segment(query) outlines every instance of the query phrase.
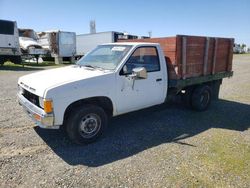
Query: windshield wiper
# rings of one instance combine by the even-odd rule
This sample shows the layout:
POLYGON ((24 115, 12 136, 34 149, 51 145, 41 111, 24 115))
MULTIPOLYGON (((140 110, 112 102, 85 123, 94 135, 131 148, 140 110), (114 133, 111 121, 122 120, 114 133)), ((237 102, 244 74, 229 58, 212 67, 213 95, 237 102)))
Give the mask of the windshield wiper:
POLYGON ((86 65, 82 65, 82 66, 91 68, 95 69, 96 67, 88 64, 86 65))
POLYGON ((90 68, 102 70, 106 70, 104 68, 97 66, 95 66, 87 64, 88 65, 81 65, 89 68, 90 68))

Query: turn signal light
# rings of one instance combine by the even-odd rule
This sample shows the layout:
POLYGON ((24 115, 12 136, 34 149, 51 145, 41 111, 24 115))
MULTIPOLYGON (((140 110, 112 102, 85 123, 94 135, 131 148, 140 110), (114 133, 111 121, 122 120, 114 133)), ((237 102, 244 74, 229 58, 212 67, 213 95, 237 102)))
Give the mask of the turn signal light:
POLYGON ((41 116, 37 115, 39 114, 34 114, 33 116, 37 121, 41 121, 41 116))
POLYGON ((53 107, 52 100, 44 100, 44 111, 47 113, 51 113, 53 111, 53 107))

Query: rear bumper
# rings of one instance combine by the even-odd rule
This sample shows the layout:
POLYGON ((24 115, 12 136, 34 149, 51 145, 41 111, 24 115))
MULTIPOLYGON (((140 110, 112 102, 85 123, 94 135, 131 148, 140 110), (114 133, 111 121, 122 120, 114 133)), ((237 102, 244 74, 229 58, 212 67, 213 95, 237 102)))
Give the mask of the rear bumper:
POLYGON ((24 110, 31 118, 36 124, 37 125, 42 128, 57 129, 60 127, 55 125, 54 124, 54 115, 52 114, 46 114, 43 110, 35 105, 29 101, 22 95, 18 93, 17 95, 19 104, 23 107, 24 110))
POLYGON ((0 55, 5 56, 20 56, 21 55, 20 52, 19 47, 14 48, 4 47, 0 47, 0 55))

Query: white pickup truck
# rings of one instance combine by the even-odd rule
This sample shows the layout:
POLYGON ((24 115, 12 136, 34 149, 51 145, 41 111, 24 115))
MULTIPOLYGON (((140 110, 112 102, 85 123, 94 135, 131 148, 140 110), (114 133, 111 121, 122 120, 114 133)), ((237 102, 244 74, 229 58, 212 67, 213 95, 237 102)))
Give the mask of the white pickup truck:
MULTIPOLYGON (((140 43, 126 42, 124 43, 113 43, 100 45, 78 61, 75 65, 43 71, 23 76, 18 81, 18 85, 19 89, 18 94, 19 103, 36 123, 39 127, 57 129, 63 124, 70 139, 79 144, 93 142, 102 134, 106 127, 110 117, 160 104, 165 102, 170 91, 172 86, 169 85, 167 65, 160 45, 156 43, 140 43)), ((223 77, 232 76, 224 74, 215 78, 209 77, 206 82, 197 80, 191 84, 190 83, 178 90, 174 95, 182 93, 185 89, 195 85, 193 93, 190 99, 190 92, 186 92, 193 107, 198 110, 205 110, 208 106, 211 100, 212 91, 212 83, 219 81, 220 82, 223 77)))

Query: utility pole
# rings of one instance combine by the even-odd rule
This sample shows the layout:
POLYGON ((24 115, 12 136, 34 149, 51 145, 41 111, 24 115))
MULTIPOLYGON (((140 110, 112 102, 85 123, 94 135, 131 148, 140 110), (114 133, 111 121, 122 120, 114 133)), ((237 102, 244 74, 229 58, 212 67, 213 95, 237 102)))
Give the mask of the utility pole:
POLYGON ((152 36, 152 31, 148 31, 149 38, 153 37, 152 36))
POLYGON ((90 33, 92 34, 96 33, 96 25, 95 20, 91 20, 90 23, 90 33))

